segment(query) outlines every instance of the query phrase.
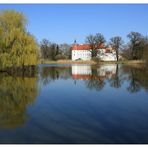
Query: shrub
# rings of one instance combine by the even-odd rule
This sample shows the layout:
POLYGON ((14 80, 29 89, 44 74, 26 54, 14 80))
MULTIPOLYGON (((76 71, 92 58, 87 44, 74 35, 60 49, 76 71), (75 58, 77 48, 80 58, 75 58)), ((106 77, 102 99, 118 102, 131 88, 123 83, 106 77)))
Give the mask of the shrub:
POLYGON ((58 60, 67 59, 67 56, 59 54, 55 56, 55 59, 58 60))
POLYGON ((92 57, 92 60, 97 63, 101 62, 99 61, 101 60, 97 57, 92 57))
POLYGON ((79 58, 77 59, 76 60, 76 61, 81 60, 83 59, 79 58))

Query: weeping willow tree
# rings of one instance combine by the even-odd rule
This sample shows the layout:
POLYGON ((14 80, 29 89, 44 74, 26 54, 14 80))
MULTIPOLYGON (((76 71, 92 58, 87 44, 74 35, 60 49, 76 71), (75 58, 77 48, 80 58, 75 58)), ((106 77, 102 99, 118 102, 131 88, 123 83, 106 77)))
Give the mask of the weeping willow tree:
POLYGON ((34 37, 29 33, 26 31, 27 20, 23 14, 19 12, 17 12, 13 10, 7 10, 0 12, 0 69, 6 69, 12 67, 10 68, 22 67, 22 68, 26 66, 35 65, 37 64, 38 54, 38 46, 36 42, 34 37))

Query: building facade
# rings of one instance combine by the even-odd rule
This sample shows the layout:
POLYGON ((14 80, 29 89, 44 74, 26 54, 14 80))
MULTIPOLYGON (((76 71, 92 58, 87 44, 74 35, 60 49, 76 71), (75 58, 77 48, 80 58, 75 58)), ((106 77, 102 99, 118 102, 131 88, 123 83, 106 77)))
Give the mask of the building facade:
POLYGON ((97 56, 100 60, 105 61, 117 61, 116 55, 116 51, 110 46, 108 46, 108 47, 100 49, 98 49, 98 53, 97 56))
MULTIPOLYGON (((91 48, 89 44, 74 44, 71 49, 72 49, 72 60, 91 60, 92 55, 91 50, 91 48)), ((105 61, 117 61, 116 55, 116 51, 110 46, 106 47, 102 44, 103 45, 98 46, 98 52, 97 56, 100 60, 105 61)))
POLYGON ((74 44, 72 48, 72 60, 91 60, 91 53, 90 46, 88 44, 84 44, 78 45, 80 44, 74 44))

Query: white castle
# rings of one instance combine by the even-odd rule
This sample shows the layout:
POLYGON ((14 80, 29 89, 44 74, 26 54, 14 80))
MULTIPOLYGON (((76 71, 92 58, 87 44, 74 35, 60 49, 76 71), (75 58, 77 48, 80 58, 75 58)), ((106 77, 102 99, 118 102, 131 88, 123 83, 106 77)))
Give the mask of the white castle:
MULTIPOLYGON (((91 48, 89 44, 75 44, 77 43, 73 44, 72 49, 71 47, 72 51, 72 60, 91 60, 92 55, 91 50, 91 48)), ((116 54, 115 48, 114 50, 111 46, 105 47, 104 44, 100 44, 102 45, 98 46, 98 52, 97 56, 100 60, 105 61, 117 61, 116 54)))

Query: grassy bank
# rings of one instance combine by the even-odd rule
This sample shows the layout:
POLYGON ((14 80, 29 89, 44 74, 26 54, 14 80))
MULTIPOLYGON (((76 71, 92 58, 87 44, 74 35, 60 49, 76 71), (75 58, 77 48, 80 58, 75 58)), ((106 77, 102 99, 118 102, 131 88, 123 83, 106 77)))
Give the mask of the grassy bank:
POLYGON ((85 61, 79 60, 75 61, 69 60, 56 60, 58 61, 44 60, 43 59, 39 61, 39 64, 96 64, 96 62, 92 61, 85 61))
POLYGON ((140 60, 131 60, 117 61, 102 61, 98 63, 94 61, 90 60, 91 61, 85 61, 79 60, 75 61, 69 60, 62 60, 54 61, 41 59, 39 62, 39 64, 93 64, 91 65, 100 64, 119 64, 134 65, 144 65, 144 61, 140 60))

